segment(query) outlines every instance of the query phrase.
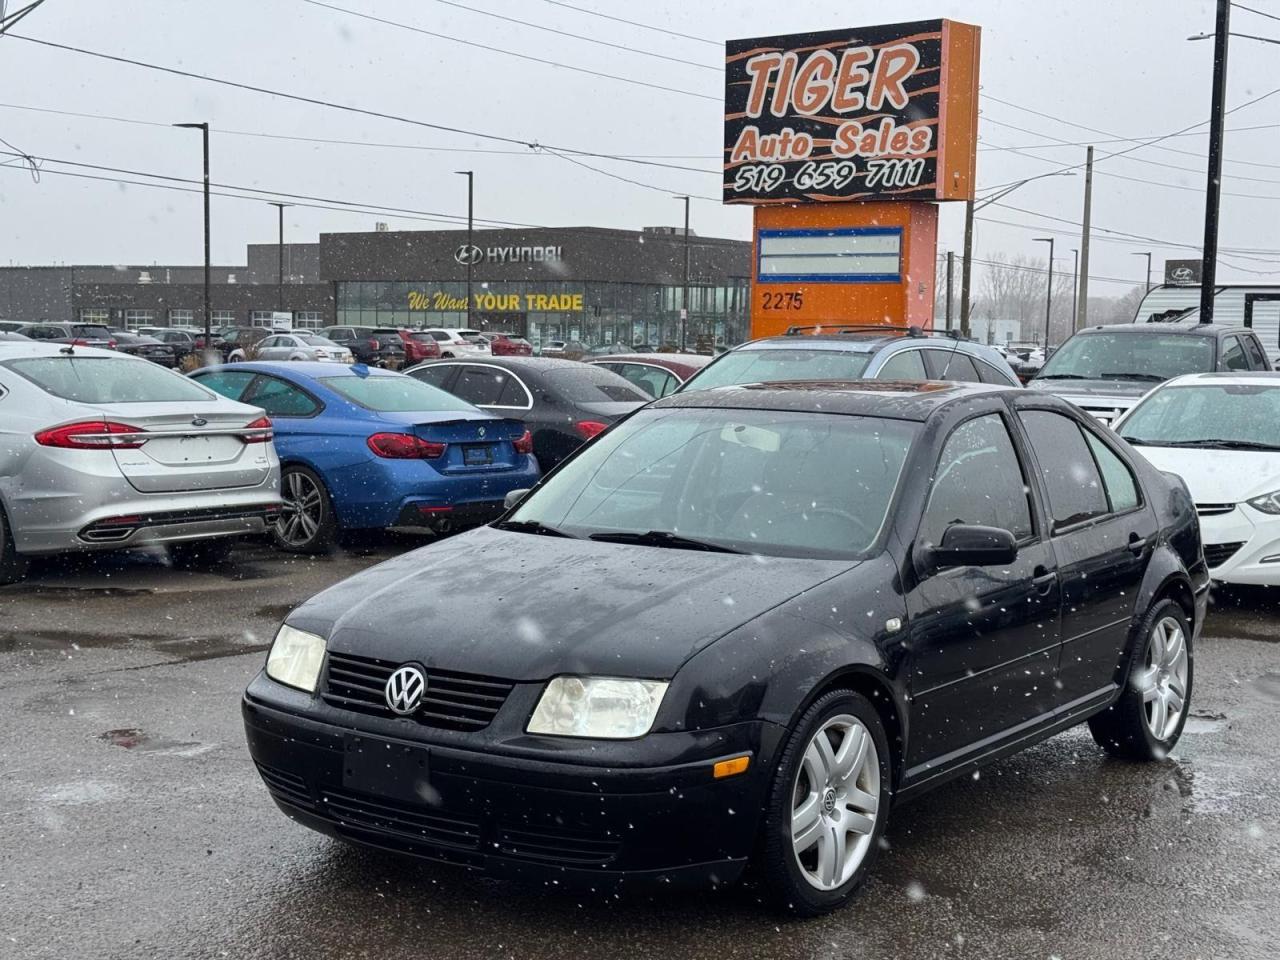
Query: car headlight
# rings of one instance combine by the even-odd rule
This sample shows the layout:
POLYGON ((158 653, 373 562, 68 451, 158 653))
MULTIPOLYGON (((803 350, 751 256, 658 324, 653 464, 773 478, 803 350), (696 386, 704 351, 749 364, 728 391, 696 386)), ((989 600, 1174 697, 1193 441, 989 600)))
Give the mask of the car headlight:
POLYGON ((669 684, 663 681, 564 676, 552 679, 548 684, 527 726, 527 733, 559 736, 610 739, 629 739, 643 736, 650 730, 669 684))
POLYGON ((1280 491, 1275 491, 1251 499, 1247 501, 1248 505, 1264 513, 1274 515, 1280 515, 1280 491))
POLYGON ((286 624, 279 629, 268 655, 266 670, 268 676, 279 683, 311 693, 315 692, 326 649, 326 641, 322 637, 296 629, 286 624))

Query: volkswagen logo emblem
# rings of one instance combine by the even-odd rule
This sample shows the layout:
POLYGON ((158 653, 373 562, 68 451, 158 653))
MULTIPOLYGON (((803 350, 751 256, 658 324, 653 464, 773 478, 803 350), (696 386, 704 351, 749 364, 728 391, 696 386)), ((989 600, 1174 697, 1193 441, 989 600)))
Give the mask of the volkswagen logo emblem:
POLYGON ((465 244, 458 247, 454 255, 455 260, 460 264, 465 265, 470 265, 477 264, 483 261, 484 257, 484 251, 478 246, 465 244))
POLYGON ((419 667, 412 665, 405 665, 395 670, 387 681, 385 688, 385 699, 389 708, 397 715, 404 716, 414 713, 420 705, 426 689, 426 677, 419 667))
POLYGON ((205 419, 197 416, 192 418, 191 422, 193 426, 200 427, 207 425, 208 421, 205 419))

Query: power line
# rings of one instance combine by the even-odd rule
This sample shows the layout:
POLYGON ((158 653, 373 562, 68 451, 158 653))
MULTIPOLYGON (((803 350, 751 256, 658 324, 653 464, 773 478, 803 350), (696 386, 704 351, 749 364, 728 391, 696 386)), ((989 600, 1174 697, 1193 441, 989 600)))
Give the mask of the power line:
MULTIPOLYGON (((1016 264, 1005 261, 997 261, 972 258, 972 262, 983 265, 1044 275, 1049 272, 1047 268, 1042 268, 1021 264, 1016 264)), ((1088 279, 1103 282, 1123 284, 1129 286, 1139 286, 1141 282, 1129 279, 1091 275, 1088 279)))
POLYGON ((469 40, 337 6, 320 0, 301 0, 301 2, 347 15, 479 49, 501 54, 523 60, 568 70, 600 78, 612 80, 652 89, 719 102, 723 98, 719 95, 710 95, 613 74, 606 73, 574 65, 521 53, 511 50, 469 40))
POLYGON ((1253 14, 1273 20, 1280 21, 1280 16, 1253 8, 1237 2, 1232 2, 1231 6, 1235 7, 1253 14))
MULTIPOLYGON (((8 34, 10 38, 95 58, 129 65, 280 98, 430 129, 529 148, 534 151, 546 145, 537 142, 416 119, 394 114, 281 91, 180 69, 22 35, 8 34)), ((675 169, 691 169, 663 162, 628 157, 555 145, 550 145, 553 150, 578 156, 617 160, 640 165, 675 169)))
POLYGON ((657 32, 722 48, 723 44, 717 41, 702 37, 678 32, 671 29, 626 19, 587 8, 580 7, 560 0, 543 0, 543 2, 599 18, 621 23, 638 28, 657 32))
MULTIPOLYGON (((547 152, 580 167, 601 175, 623 182, 647 189, 670 195, 673 190, 623 176, 600 168, 587 163, 570 155, 556 153, 556 151, 543 147, 547 152)), ((688 194, 690 198, 718 203, 722 202, 721 198, 702 195, 688 194)))
MULTIPOLYGON (((984 140, 980 140, 979 151, 988 152, 1015 151, 1021 149, 1061 149, 1067 147, 1082 147, 1133 142, 1132 138, 1115 137, 1111 138, 1074 141, 1051 138, 1052 142, 1008 146, 994 145, 984 140)), ((1249 126, 1226 128, 1225 133, 1237 133, 1280 129, 1280 124, 1259 124, 1249 126)), ((983 121, 1034 135, 1049 139, 1050 135, 994 120, 984 114, 983 121)), ((1191 131, 1176 135, 1181 138, 1208 136, 1208 131, 1191 131)), ((1193 151, 1173 151, 1184 155, 1202 158, 1204 154, 1193 151)), ((1280 168, 1280 164, 1255 164, 1269 167, 1280 168)), ((1248 163, 1248 161, 1235 160, 1230 162, 1248 163)))
POLYGON ((598 38, 562 30, 534 22, 507 16, 471 6, 451 0, 433 0, 438 3, 496 19, 595 44, 636 54, 708 70, 721 71, 721 66, 671 56, 647 50, 614 43, 598 38))

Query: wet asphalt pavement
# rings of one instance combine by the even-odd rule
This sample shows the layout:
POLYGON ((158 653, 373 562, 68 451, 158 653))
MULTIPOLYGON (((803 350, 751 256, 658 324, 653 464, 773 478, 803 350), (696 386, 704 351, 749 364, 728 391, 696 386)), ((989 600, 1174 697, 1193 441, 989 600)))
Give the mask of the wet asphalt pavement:
POLYGON ((273 806, 247 758, 238 700, 284 612, 317 589, 420 541, 389 535, 321 560, 283 558, 262 547, 242 548, 226 570, 198 573, 171 571, 155 558, 43 563, 25 584, 0 590, 0 957, 7 958, 450 958, 952 958, 1274 958, 1280 946, 1280 603, 1263 591, 1219 596, 1196 655, 1196 687, 1186 735, 1170 760, 1145 767, 1108 760, 1078 728, 896 810, 876 874, 849 908, 816 921, 788 921, 759 905, 749 890, 604 896, 492 881, 451 869, 352 849, 291 823, 273 806))

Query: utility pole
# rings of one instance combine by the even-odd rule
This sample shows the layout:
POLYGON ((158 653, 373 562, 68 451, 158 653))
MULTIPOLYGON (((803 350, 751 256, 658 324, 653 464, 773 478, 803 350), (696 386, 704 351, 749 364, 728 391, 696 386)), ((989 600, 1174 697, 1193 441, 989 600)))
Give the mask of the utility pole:
POLYGON ((690 270, 690 234, 689 230, 690 216, 690 197, 686 195, 674 197, 684 201, 684 262, 682 303, 680 315, 678 348, 681 353, 686 350, 687 324, 689 316, 690 270))
POLYGON ((1072 248, 1073 256, 1072 301, 1072 310, 1071 314, 1072 322, 1072 330, 1075 330, 1078 318, 1078 298, 1079 264, 1079 252, 1078 248, 1072 248))
POLYGON ((947 251, 946 256, 946 298, 945 302, 946 320, 946 329, 949 333, 952 329, 952 296, 954 264, 954 251, 947 251))
POLYGON ((268 201, 269 204, 277 208, 278 212, 278 312, 285 312, 284 306, 285 302, 284 291, 284 227, 283 212, 284 208, 292 205, 281 202, 268 201))
POLYGON ((1077 330, 1087 325, 1088 317, 1089 246, 1090 241, 1094 148, 1091 144, 1087 149, 1085 187, 1079 269, 1078 315, 1075 320, 1077 330))
POLYGON ((960 329, 961 337, 970 337, 970 302, 972 267, 973 240, 975 201, 971 199, 966 202, 961 288, 960 319, 960 329))
POLYGON ((207 122, 199 123, 184 123, 172 124, 176 127, 202 131, 203 156, 203 198, 204 220, 204 272, 203 295, 203 327, 204 331, 203 350, 207 351, 211 350, 211 248, 210 203, 209 136, 209 126, 207 122))
POLYGON ((1046 302, 1045 327, 1045 339, 1044 344, 1046 355, 1050 344, 1050 329, 1052 302, 1054 249, 1055 242, 1054 238, 1033 238, 1038 242, 1045 242, 1049 244, 1048 279, 1046 302))
POLYGON ((1144 256, 1146 259, 1146 273, 1144 293, 1149 293, 1151 288, 1152 252, 1134 252, 1130 255, 1137 256, 1144 256))
POLYGON ((1203 257, 1201 279, 1200 324, 1213 323, 1218 237, 1223 138, 1225 114, 1226 79, 1231 1, 1218 0, 1215 28, 1211 115, 1209 137, 1203 257))
POLYGON ((474 222, 473 215, 473 197, 474 171, 456 171, 457 174, 465 176, 468 182, 467 193, 467 248, 466 269, 467 327, 474 330, 473 277, 473 268, 475 259, 473 237, 474 222))

